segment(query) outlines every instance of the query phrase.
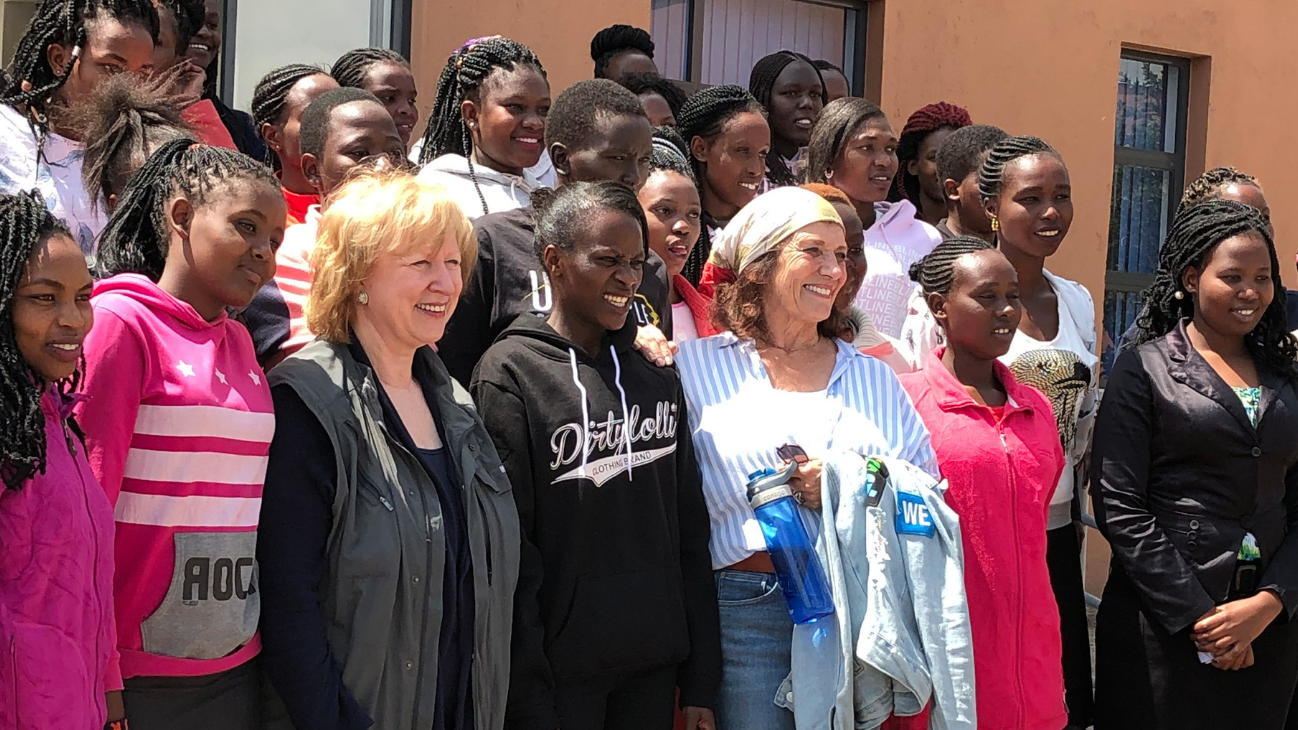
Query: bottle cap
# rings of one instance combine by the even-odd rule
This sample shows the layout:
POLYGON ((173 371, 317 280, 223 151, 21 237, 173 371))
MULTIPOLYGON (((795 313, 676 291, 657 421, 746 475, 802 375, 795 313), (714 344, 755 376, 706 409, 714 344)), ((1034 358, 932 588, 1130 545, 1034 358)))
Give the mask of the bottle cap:
POLYGON ((787 483, 798 468, 797 462, 789 464, 786 468, 779 472, 769 468, 765 468, 749 475, 746 492, 751 506, 755 509, 774 500, 792 496, 792 492, 787 483))

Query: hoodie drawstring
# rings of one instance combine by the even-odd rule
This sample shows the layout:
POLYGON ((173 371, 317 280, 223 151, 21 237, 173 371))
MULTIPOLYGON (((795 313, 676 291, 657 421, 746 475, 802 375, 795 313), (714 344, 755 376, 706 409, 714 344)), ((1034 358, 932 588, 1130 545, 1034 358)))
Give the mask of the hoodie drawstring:
POLYGON ((587 477, 586 469, 588 461, 590 416, 586 389, 580 381, 577 362, 577 355, 574 348, 569 348, 570 362, 573 381, 581 395, 582 422, 581 427, 582 442, 581 447, 581 469, 580 476, 587 477))
POLYGON ((620 379, 620 362, 614 347, 609 347, 615 367, 615 383, 619 392, 623 413, 623 426, 624 440, 627 450, 626 465, 628 477, 628 481, 633 481, 632 472, 632 440, 630 430, 631 425, 627 405, 626 394, 620 379))

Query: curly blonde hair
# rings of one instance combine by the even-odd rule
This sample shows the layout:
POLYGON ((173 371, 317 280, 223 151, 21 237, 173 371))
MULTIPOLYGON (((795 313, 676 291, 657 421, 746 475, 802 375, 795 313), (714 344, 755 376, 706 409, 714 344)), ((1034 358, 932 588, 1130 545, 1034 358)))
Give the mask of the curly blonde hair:
POLYGON ((313 278, 305 309, 308 328, 320 338, 331 342, 346 343, 350 340, 358 286, 381 256, 427 246, 437 252, 449 234, 455 241, 462 261, 461 276, 466 286, 477 258, 477 241, 471 222, 443 187, 419 181, 408 171, 362 174, 347 182, 335 191, 319 222, 316 244, 310 260, 313 278))

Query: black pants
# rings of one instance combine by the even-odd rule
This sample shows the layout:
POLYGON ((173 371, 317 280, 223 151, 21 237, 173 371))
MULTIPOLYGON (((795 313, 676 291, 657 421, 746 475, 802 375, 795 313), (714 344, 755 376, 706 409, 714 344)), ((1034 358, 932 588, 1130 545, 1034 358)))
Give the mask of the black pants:
POLYGON ((1074 526, 1070 525, 1047 531, 1047 561, 1052 587, 1060 614, 1060 619, 1065 697, 1070 725, 1088 727, 1092 723, 1094 711, 1093 687, 1090 654, 1090 642, 1080 558, 1080 548, 1074 526))
POLYGON ((562 730, 671 730, 673 721, 677 667, 673 666, 632 674, 617 674, 579 684, 560 683, 556 689, 556 705, 562 730))
POLYGON ((261 730, 262 678, 259 659, 254 659, 238 667, 218 674, 194 677, 137 677, 126 679, 123 697, 128 722, 133 730, 261 730))

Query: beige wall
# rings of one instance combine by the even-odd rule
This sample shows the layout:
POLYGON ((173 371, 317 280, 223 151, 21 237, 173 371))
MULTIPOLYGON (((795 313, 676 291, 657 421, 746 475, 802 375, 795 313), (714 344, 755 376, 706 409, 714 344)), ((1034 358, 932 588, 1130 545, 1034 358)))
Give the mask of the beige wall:
POLYGON ((529 46, 538 56, 546 69, 554 95, 573 82, 593 76, 593 63, 589 54, 589 42, 598 31, 617 22, 649 28, 650 0, 438 0, 415 0, 412 21, 412 60, 421 92, 420 105, 423 119, 427 119, 439 74, 449 55, 465 41, 480 36, 498 34, 513 38, 529 46))
POLYGON ((1100 307, 1106 258, 1113 163, 1114 121, 1120 52, 1123 46, 1202 59, 1192 66, 1187 182, 1208 167, 1231 164, 1258 177, 1264 185, 1278 231, 1285 282, 1298 285, 1293 263, 1298 244, 1298 179, 1292 174, 1298 155, 1287 142, 1298 113, 1298 94, 1289 93, 1294 28, 1298 26, 1298 3, 1282 0, 1146 0, 1137 3, 1130 0, 948 0, 924 3, 905 0, 884 0, 882 104, 899 126, 911 110, 940 99, 967 106, 976 121, 996 124, 1013 133, 1030 133, 1045 138, 1060 150, 1071 169, 1077 214, 1071 233, 1051 269, 1087 284, 1100 307))

